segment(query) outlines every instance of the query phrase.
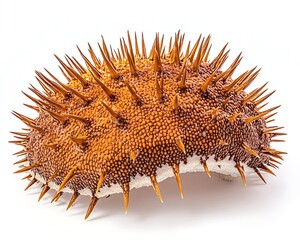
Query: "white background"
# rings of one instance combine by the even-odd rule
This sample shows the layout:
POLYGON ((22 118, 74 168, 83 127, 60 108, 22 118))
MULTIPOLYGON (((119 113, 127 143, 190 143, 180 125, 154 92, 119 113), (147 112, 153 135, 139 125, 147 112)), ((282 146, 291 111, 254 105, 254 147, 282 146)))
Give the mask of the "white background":
POLYGON ((299 43, 299 8, 296 1, 231 1, 182 1, 90 1, 66 1, 0 0, 0 103, 1 109, 0 120, 1 140, 0 179, 1 187, 0 210, 1 227, 0 238, 7 236, 11 239, 113 239, 117 236, 121 239, 190 239, 196 237, 200 239, 277 239, 282 238, 299 239, 300 190, 299 177, 300 164, 299 153, 299 119, 297 115, 299 111, 299 43), (213 55, 228 41, 231 49, 230 62, 242 51, 244 57, 238 73, 257 65, 263 68, 256 82, 256 87, 269 80, 269 90, 278 90, 270 99, 270 106, 282 105, 276 117, 276 124, 284 126, 287 133, 286 142, 279 145, 279 149, 289 152, 279 170, 276 170, 277 177, 264 175, 269 184, 265 185, 255 177, 248 177, 248 187, 244 187, 240 180, 230 183, 222 180, 214 174, 210 180, 204 173, 182 175, 185 198, 181 199, 174 179, 170 179, 160 184, 165 204, 160 204, 151 187, 131 191, 129 213, 125 215, 123 209, 123 197, 119 194, 99 201, 88 221, 83 220, 89 199, 82 197, 68 212, 64 211, 71 195, 63 196, 58 202, 49 204, 54 192, 50 191, 38 204, 39 186, 23 192, 27 182, 20 179, 24 176, 12 174, 17 168, 12 163, 18 160, 11 154, 21 149, 6 142, 13 139, 8 131, 18 131, 24 125, 11 114, 12 109, 29 115, 33 113, 21 104, 30 102, 21 94, 21 90, 28 92, 29 83, 37 84, 34 73, 36 69, 42 71, 44 67, 56 73, 58 64, 53 56, 54 53, 62 57, 66 53, 72 56, 78 56, 76 44, 87 53, 87 42, 91 43, 96 50, 96 43, 101 40, 101 34, 114 47, 118 47, 119 37, 126 36, 126 30, 143 32, 150 46, 156 32, 165 33, 167 38, 179 29, 186 33, 186 39, 191 39, 194 43, 199 34, 212 34, 213 55))

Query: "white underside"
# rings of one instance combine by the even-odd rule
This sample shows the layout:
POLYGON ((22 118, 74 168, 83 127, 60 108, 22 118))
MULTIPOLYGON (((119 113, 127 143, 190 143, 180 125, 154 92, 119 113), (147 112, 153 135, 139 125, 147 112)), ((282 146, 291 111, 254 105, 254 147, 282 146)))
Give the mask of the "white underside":
MULTIPOLYGON (((214 172, 230 177, 235 178, 240 176, 238 170, 234 167, 236 162, 232 159, 228 161, 229 157, 222 160, 216 161, 214 155, 211 155, 206 162, 210 172, 214 172)), ((203 167, 200 163, 201 156, 193 155, 192 157, 188 157, 187 164, 182 163, 179 165, 180 173, 195 172, 203 172, 205 171, 203 167)), ((99 198, 107 196, 112 194, 119 193, 123 192, 121 187, 117 184, 112 184, 110 187, 104 186, 94 195, 99 198)), ((131 179, 130 184, 130 189, 136 188, 140 188, 146 186, 152 186, 152 184, 149 177, 137 175, 136 177, 131 179)), ((170 177, 174 177, 173 168, 165 164, 162 168, 158 169, 156 178, 158 183, 170 177)), ((244 163, 240 163, 244 168, 245 175, 253 173, 255 171, 251 168, 244 163)), ((91 190, 87 188, 78 191, 81 195, 85 195, 92 196, 91 190)), ((52 181, 47 184, 52 189, 58 190, 59 186, 52 181)), ((39 174, 35 174, 35 178, 41 182, 46 184, 46 180, 39 174)), ((66 192, 73 193, 73 190, 67 187, 66 187, 61 191, 66 192)))

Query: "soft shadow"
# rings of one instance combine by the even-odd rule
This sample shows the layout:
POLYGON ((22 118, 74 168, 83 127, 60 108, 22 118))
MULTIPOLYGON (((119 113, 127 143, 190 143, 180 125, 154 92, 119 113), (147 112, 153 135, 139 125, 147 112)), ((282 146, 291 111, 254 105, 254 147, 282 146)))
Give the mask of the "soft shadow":
MULTIPOLYGON (((162 205, 151 187, 146 187, 139 189, 133 189, 130 193, 129 213, 125 215, 123 205, 123 194, 114 194, 107 198, 101 198, 98 202, 87 221, 91 222, 106 219, 118 219, 115 224, 142 224, 149 221, 153 222, 160 218, 160 223, 162 222, 173 227, 189 224, 194 219, 204 219, 217 216, 221 217, 230 214, 235 214, 242 210, 247 211, 266 207, 266 203, 271 197, 266 195, 265 186, 257 176, 252 175, 247 177, 247 185, 245 188, 240 178, 231 182, 222 180, 217 174, 213 174, 211 179, 204 173, 189 173, 181 175, 184 194, 184 198, 181 199, 175 178, 170 178, 159 184, 164 201, 162 205)), ((73 206, 67 212, 70 217, 78 216, 84 219, 85 214, 89 204, 90 197, 80 196, 73 206)), ((62 210, 66 209, 72 194, 65 193, 57 202, 52 203, 52 205, 63 209, 62 210)), ((43 203, 50 202, 55 192, 56 191, 50 190, 43 199, 43 203)))

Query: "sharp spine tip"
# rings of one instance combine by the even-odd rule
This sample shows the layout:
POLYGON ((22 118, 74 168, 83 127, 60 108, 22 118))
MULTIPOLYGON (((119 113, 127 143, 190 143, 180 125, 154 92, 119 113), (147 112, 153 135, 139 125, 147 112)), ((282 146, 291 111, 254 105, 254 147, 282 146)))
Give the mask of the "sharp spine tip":
POLYGON ((25 157, 25 158, 22 159, 14 163, 14 165, 26 162, 30 161, 25 157))
POLYGON ((245 143, 242 144, 242 145, 245 150, 252 155, 258 158, 260 158, 259 154, 250 147, 245 143))
POLYGON ((90 201, 88 209, 85 216, 85 220, 88 218, 93 210, 99 199, 97 197, 93 196, 90 201))
POLYGON ((58 172, 54 172, 47 180, 47 184, 48 183, 50 182, 58 176, 58 172))
POLYGON ((183 67, 179 74, 178 73, 178 77, 177 78, 181 80, 178 83, 179 88, 181 89, 185 89, 186 87, 187 71, 186 63, 184 63, 183 67))
POLYGON ((176 180, 179 190, 182 200, 183 198, 183 193, 181 180, 180 175, 179 165, 178 164, 174 164, 172 167, 174 175, 176 179, 176 180))
POLYGON ((106 55, 103 51, 103 50, 99 44, 98 43, 100 51, 106 66, 107 66, 108 69, 110 73, 112 78, 114 79, 118 79, 120 77, 112 62, 111 62, 109 58, 110 58, 110 57, 106 55))
POLYGON ((235 166, 240 174, 241 177, 243 182, 244 186, 246 186, 246 182, 245 173, 243 168, 240 164, 240 162, 236 162, 236 165, 235 166))
POLYGON ((82 165, 78 164, 76 165, 72 168, 71 169, 68 173, 64 178, 58 189, 51 202, 55 201, 55 200, 60 193, 61 191, 74 176, 76 170, 77 171, 80 167, 82 165))
POLYGON ((132 87, 126 80, 125 83, 131 95, 132 99, 136 101, 137 102, 141 102, 141 99, 138 95, 134 87, 132 87))
POLYGON ((261 164, 261 166, 259 168, 264 171, 272 175, 276 176, 276 174, 263 164, 261 164))
POLYGON ((161 72, 163 71, 163 67, 161 61, 160 56, 157 50, 155 48, 154 50, 154 70, 157 72, 161 72))
POLYGON ((175 140, 176 143, 179 149, 185 154, 186 154, 185 146, 184 145, 180 137, 177 137, 175 140))
POLYGON ((15 173, 20 173, 25 172, 31 170, 36 167, 38 167, 38 164, 33 164, 29 166, 28 166, 14 172, 15 173))
POLYGON ((42 145, 48 148, 55 149, 53 150, 57 149, 58 145, 59 144, 51 143, 45 143, 42 145))
POLYGON ((211 175, 209 169, 207 165, 206 160, 201 159, 200 162, 203 166, 203 167, 209 178, 211 178, 211 175))
POLYGON ((208 88, 208 87, 212 82, 212 81, 218 70, 218 67, 205 81, 202 85, 201 87, 202 91, 206 92, 208 88))
POLYGON ((60 192, 56 194, 55 195, 51 201, 51 203, 56 202, 58 201, 63 194, 62 190, 61 192, 60 192))
POLYGON ((37 182, 39 181, 35 178, 33 178, 29 183, 24 190, 25 192, 27 190, 33 185, 37 182))
POLYGON ((61 115, 50 110, 45 108, 41 108, 46 112, 53 118, 57 120, 62 124, 64 124, 66 121, 67 120, 65 116, 61 115))
POLYGON ((126 44, 124 38, 123 40, 123 44, 125 51, 127 59, 127 61, 129 65, 130 73, 134 76, 138 75, 137 74, 137 71, 135 63, 135 59, 134 59, 132 47, 131 42, 129 39, 130 39, 130 37, 128 38, 129 42, 130 53, 129 54, 128 48, 126 44))
POLYGON ((22 178, 22 180, 29 179, 33 177, 31 176, 33 175, 29 174, 28 175, 22 178))
POLYGON ((102 186, 104 182, 105 178, 105 173, 106 172, 102 171, 100 172, 100 176, 97 184, 96 193, 100 191, 100 189, 102 186))
POLYGON ((104 107, 110 114, 114 119, 118 119, 119 117, 119 115, 110 107, 105 103, 102 101, 101 102, 104 107))
POLYGON ((243 113, 238 113, 234 114, 228 117, 229 121, 234 121, 237 117, 241 115, 243 113))
POLYGON ((156 176, 155 175, 151 175, 150 178, 153 188, 155 192, 161 203, 163 203, 162 195, 161 195, 158 183, 156 179, 156 176))
POLYGON ((72 136, 70 136, 70 139, 79 146, 84 146, 86 143, 86 138, 80 138, 72 136))
POLYGON ((129 201, 129 196, 130 188, 129 183, 124 183, 126 184, 122 184, 122 187, 121 185, 123 192, 124 204, 124 208, 126 215, 128 211, 129 201))
POLYGON ((38 201, 38 203, 49 190, 51 188, 46 184, 45 184, 39 196, 38 201))
POLYGON ((80 194, 76 191, 74 191, 74 192, 66 209, 67 210, 72 206, 73 206, 74 203, 80 194))
POLYGON ((223 140, 219 140, 219 144, 224 146, 227 145, 229 144, 227 142, 223 140))
POLYGON ((109 88, 94 74, 91 72, 90 72, 94 79, 102 89, 105 93, 110 99, 114 99, 115 97, 115 96, 109 88))
POLYGON ((176 111, 180 108, 180 106, 178 94, 176 94, 174 98, 173 105, 173 110, 176 111))
POLYGON ((244 120, 246 124, 248 124, 265 116, 276 109, 280 107, 280 105, 275 107, 274 107, 264 111, 255 116, 251 117, 249 117, 244 120))
POLYGON ((71 118, 82 122, 83 123, 87 124, 91 122, 87 119, 87 118, 72 114, 64 114, 65 117, 71 118))
POLYGON ((254 169, 256 173, 265 184, 266 184, 266 182, 259 170, 255 167, 254 169))

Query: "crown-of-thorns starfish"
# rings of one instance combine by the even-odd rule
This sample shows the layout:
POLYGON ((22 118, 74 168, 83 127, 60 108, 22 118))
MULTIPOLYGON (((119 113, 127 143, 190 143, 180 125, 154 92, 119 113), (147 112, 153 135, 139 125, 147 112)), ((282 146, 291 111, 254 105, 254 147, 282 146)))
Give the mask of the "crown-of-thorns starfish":
POLYGON ((199 36, 196 42, 184 44, 185 35, 178 32, 170 40, 167 48, 164 44, 164 35, 156 34, 151 50, 147 52, 143 34, 139 43, 136 33, 133 40, 128 31, 127 40, 120 38, 120 48, 113 50, 110 45, 108 48, 102 36, 102 43, 97 46, 102 58, 98 57, 95 50, 88 44, 89 57, 78 48, 82 60, 65 55, 63 60, 55 55, 60 64, 59 68, 66 79, 65 83, 45 69, 46 74, 36 70, 36 78, 40 85, 41 91, 31 85, 29 89, 35 96, 24 93, 35 105, 24 105, 38 112, 38 117, 34 119, 13 111, 14 115, 23 121, 28 126, 21 132, 12 132, 16 139, 10 142, 20 145, 24 149, 14 154, 23 158, 14 164, 21 164, 16 173, 28 172, 29 183, 26 189, 36 183, 43 185, 39 200, 51 189, 58 190, 51 201, 57 201, 64 192, 74 193, 67 208, 72 206, 79 195, 90 195, 91 199, 85 218, 89 216, 100 197, 123 191, 125 211, 128 211, 130 189, 152 185, 155 192, 161 202, 163 198, 157 183, 171 176, 175 176, 181 197, 183 194, 180 173, 196 171, 205 171, 209 177, 214 172, 234 176, 240 175, 243 182, 246 186, 246 175, 254 172, 265 182, 261 171, 274 174, 269 167, 276 168, 285 153, 271 148, 269 143, 285 141, 276 137, 286 134, 278 131, 283 127, 269 126, 278 106, 263 110, 267 100, 274 92, 266 94, 266 83, 247 94, 246 89, 258 75, 260 69, 253 68, 234 78, 233 75, 242 59, 240 53, 225 71, 221 69, 229 54, 227 43, 215 57, 210 58, 210 35, 206 37, 199 36))

